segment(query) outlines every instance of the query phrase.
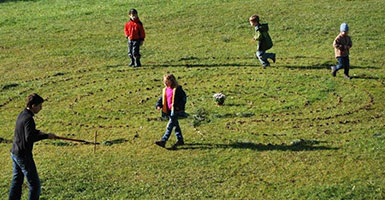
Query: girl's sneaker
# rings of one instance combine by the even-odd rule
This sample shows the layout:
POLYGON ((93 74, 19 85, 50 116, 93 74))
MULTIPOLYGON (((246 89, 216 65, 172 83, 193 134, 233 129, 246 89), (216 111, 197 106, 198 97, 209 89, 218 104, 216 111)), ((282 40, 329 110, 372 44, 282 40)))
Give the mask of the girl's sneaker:
POLYGON ((166 141, 160 140, 161 141, 156 141, 155 144, 161 147, 165 148, 166 141))

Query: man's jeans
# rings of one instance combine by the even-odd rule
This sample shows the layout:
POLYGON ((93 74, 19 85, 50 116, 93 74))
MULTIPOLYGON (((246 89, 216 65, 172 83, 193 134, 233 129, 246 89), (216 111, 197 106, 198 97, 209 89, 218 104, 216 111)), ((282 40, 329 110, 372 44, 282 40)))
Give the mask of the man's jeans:
POLYGON ((173 113, 172 115, 168 116, 169 117, 169 121, 167 125, 165 133, 162 138, 162 141, 167 141, 169 138, 174 127, 175 127, 175 134, 177 138, 178 141, 183 141, 183 138, 180 126, 179 127, 178 117, 177 115, 173 113))
POLYGON ((257 57, 261 63, 264 67, 269 66, 270 66, 270 64, 268 60, 267 60, 268 58, 273 59, 274 55, 274 53, 267 53, 264 51, 257 51, 256 54, 257 57))
POLYGON ((29 191, 28 200, 35 200, 39 199, 40 194, 41 190, 41 186, 36 167, 34 160, 32 155, 26 156, 17 156, 11 153, 11 157, 13 162, 13 176, 9 196, 9 200, 18 200, 21 198, 22 190, 22 185, 24 180, 24 176, 26 177, 29 187, 29 191))
POLYGON ((349 60, 349 56, 345 56, 347 57, 337 57, 338 63, 338 64, 335 69, 337 70, 335 71, 337 71, 342 68, 344 68, 344 73, 345 75, 349 75, 349 66, 350 68, 349 60))

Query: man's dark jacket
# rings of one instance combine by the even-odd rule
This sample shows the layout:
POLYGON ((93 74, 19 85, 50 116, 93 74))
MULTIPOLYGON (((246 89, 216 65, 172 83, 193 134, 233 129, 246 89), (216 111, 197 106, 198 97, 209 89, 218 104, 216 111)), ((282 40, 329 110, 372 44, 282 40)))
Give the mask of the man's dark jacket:
POLYGON ((33 143, 40 140, 48 138, 48 134, 41 133, 39 130, 36 130, 35 123, 33 117, 34 116, 33 112, 27 109, 24 109, 18 116, 16 123, 14 135, 13 144, 11 151, 12 154, 19 156, 27 156, 32 155, 33 143))

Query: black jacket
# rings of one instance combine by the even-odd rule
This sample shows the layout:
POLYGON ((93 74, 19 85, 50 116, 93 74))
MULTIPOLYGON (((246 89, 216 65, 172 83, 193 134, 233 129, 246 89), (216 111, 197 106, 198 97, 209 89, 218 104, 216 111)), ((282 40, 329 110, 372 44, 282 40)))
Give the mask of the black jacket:
MULTIPOLYGON (((187 101, 187 97, 186 94, 182 88, 182 86, 178 86, 175 91, 175 95, 174 99, 173 106, 174 107, 176 112, 184 112, 185 108, 185 105, 187 101)), ((163 105, 163 96, 165 95, 164 92, 163 93, 158 100, 156 104, 156 107, 164 108, 162 107, 165 106, 167 107, 167 105, 163 105)), ((167 114, 169 114, 168 112, 167 114)))
POLYGON ((13 144, 11 151, 12 154, 19 156, 32 155, 33 143, 40 140, 48 138, 48 134, 44 134, 42 133, 38 130, 36 130, 35 123, 33 117, 34 116, 33 112, 27 109, 24 109, 18 116, 16 123, 14 135, 13 144))

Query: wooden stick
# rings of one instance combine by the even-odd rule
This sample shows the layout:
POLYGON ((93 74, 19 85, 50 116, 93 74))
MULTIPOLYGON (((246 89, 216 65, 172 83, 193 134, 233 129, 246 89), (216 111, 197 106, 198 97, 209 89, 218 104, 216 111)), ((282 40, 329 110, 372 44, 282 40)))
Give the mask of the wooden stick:
POLYGON ((91 144, 100 144, 98 143, 94 143, 83 140, 69 138, 58 136, 57 135, 55 139, 58 139, 71 141, 84 143, 91 144))

